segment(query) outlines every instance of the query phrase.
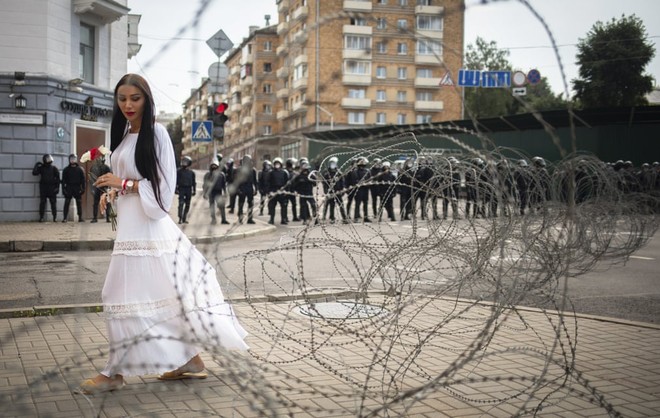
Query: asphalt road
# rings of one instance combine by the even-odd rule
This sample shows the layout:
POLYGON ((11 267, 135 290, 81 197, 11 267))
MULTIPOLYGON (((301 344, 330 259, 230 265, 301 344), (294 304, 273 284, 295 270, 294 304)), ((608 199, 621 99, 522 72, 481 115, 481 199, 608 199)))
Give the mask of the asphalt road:
MULTIPOLYGON (((218 269, 218 275, 225 295, 231 298, 295 292, 297 287, 304 285, 307 291, 318 289, 347 289, 357 284, 345 279, 350 276, 350 260, 329 256, 327 249, 315 249, 313 245, 305 249, 303 257, 296 245, 283 249, 300 239, 301 226, 289 226, 267 235, 246 238, 221 245, 211 245, 199 248, 218 269), (307 280, 302 284, 295 278, 303 270, 307 280), (269 254, 265 263, 259 254, 269 254)), ((0 309, 30 307, 34 306, 100 303, 102 287, 110 257, 107 251, 79 252, 0 253, 0 288, 0 309)), ((656 234, 647 244, 632 255, 627 261, 612 265, 612 260, 602 260, 589 272, 583 275, 566 279, 567 293, 576 312, 642 322, 660 323, 660 242, 656 234)), ((405 224, 389 224, 393 235, 410 231, 405 224)), ((360 228, 351 228, 345 239, 358 241, 361 237, 350 234, 360 234, 360 228)), ((530 307, 538 303, 534 300, 524 300, 530 307)))

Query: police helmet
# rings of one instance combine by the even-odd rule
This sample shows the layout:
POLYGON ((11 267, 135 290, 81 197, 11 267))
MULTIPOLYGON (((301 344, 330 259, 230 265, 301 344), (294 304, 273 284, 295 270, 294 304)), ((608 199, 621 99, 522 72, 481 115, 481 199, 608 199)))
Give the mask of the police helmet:
POLYGON ((641 167, 642 169, 647 170, 651 168, 651 165, 648 163, 643 163, 641 167))
POLYGON ((375 167, 380 167, 382 164, 382 159, 380 158, 374 158, 373 163, 375 167))
POLYGON ((653 167, 656 167, 660 166, 660 162, 656 161, 655 160, 652 164, 653 167))
POLYGON ((296 166, 297 161, 295 158, 291 157, 286 159, 286 168, 292 168, 296 166))
POLYGON ((213 159, 210 164, 210 169, 213 170, 219 168, 219 161, 217 159, 213 159))
POLYGON ((243 156, 241 161, 241 165, 250 166, 252 165, 252 158, 250 154, 247 154, 243 156))
POLYGON ((189 167, 192 163, 192 158, 188 156, 184 156, 181 161, 181 166, 184 167, 189 167))
POLYGON ((283 164, 283 162, 281 158, 280 157, 276 157, 273 161, 273 165, 276 169, 278 167, 275 167, 279 164, 280 168, 283 164))
POLYGON ((362 156, 358 157, 356 164, 359 166, 366 166, 368 163, 368 159, 365 157, 362 156))
POLYGON ((519 159, 518 161, 518 165, 521 167, 528 167, 528 162, 524 159, 519 159))
POLYGON ((78 162, 78 159, 76 155, 76 154, 71 153, 68 157, 68 159, 70 164, 74 164, 78 162))
POLYGON ((619 169, 623 168, 624 164, 624 161, 622 160, 617 160, 614 164, 613 168, 618 171, 619 169))
POLYGON ((262 163, 262 167, 264 170, 268 169, 272 167, 272 164, 270 160, 264 160, 262 163))
POLYGON ((532 158, 533 163, 538 167, 544 167, 546 166, 546 162, 545 161, 542 157, 538 156, 536 156, 532 158))
POLYGON ((310 166, 308 162, 305 162, 300 165, 301 172, 302 171, 308 171, 310 170, 310 166))
POLYGON ((305 164, 309 164, 309 162, 308 158, 304 157, 302 157, 298 162, 298 166, 302 168, 303 165, 305 164))
POLYGON ((631 168, 633 167, 633 163, 629 160, 628 160, 624 162, 623 167, 626 168, 631 168))
POLYGON ((44 154, 42 158, 43 163, 45 164, 49 164, 53 162, 53 159, 51 155, 49 154, 44 154))
POLYGON ((230 157, 227 161, 227 163, 228 165, 232 165, 234 163, 234 159, 230 157))
POLYGON ((477 166, 480 167, 486 166, 484 160, 478 157, 475 158, 473 158, 472 163, 477 166))
POLYGON ((391 163, 388 161, 386 161, 382 163, 382 166, 385 170, 385 168, 388 169, 391 167, 391 163))

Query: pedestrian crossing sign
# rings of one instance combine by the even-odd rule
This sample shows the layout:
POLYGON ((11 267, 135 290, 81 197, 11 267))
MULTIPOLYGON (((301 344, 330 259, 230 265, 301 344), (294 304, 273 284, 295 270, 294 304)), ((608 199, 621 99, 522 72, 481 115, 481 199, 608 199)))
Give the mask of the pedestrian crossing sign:
POLYGON ((439 84, 441 86, 452 86, 455 84, 454 83, 451 77, 451 74, 448 70, 442 78, 439 84))
POLYGON ((212 142, 213 122, 211 121, 192 121, 192 142, 212 142))

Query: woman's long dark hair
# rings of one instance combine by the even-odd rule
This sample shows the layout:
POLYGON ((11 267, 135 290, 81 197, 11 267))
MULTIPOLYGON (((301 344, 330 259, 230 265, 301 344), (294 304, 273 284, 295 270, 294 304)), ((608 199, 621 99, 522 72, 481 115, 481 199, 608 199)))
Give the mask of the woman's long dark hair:
POLYGON ((159 163, 156 152, 156 140, 154 130, 154 125, 155 121, 153 96, 149 86, 144 78, 136 74, 126 74, 120 79, 115 88, 114 93, 114 97, 113 114, 111 126, 111 151, 115 150, 128 132, 128 124, 126 119, 119 107, 117 97, 117 93, 120 86, 125 85, 130 85, 138 88, 143 94, 145 98, 141 124, 135 151, 135 162, 138 170, 141 175, 152 183, 155 197, 159 206, 165 211, 166 210, 162 202, 160 190, 160 177, 158 171, 158 167, 159 163))

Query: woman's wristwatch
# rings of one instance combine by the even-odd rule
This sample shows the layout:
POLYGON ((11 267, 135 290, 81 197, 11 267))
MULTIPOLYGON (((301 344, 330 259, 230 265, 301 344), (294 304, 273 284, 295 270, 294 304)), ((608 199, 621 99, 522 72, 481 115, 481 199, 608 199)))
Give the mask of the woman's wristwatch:
POLYGON ((134 191, 136 181, 129 179, 123 179, 122 182, 122 188, 120 192, 120 194, 124 195, 128 193, 133 193, 134 191))

